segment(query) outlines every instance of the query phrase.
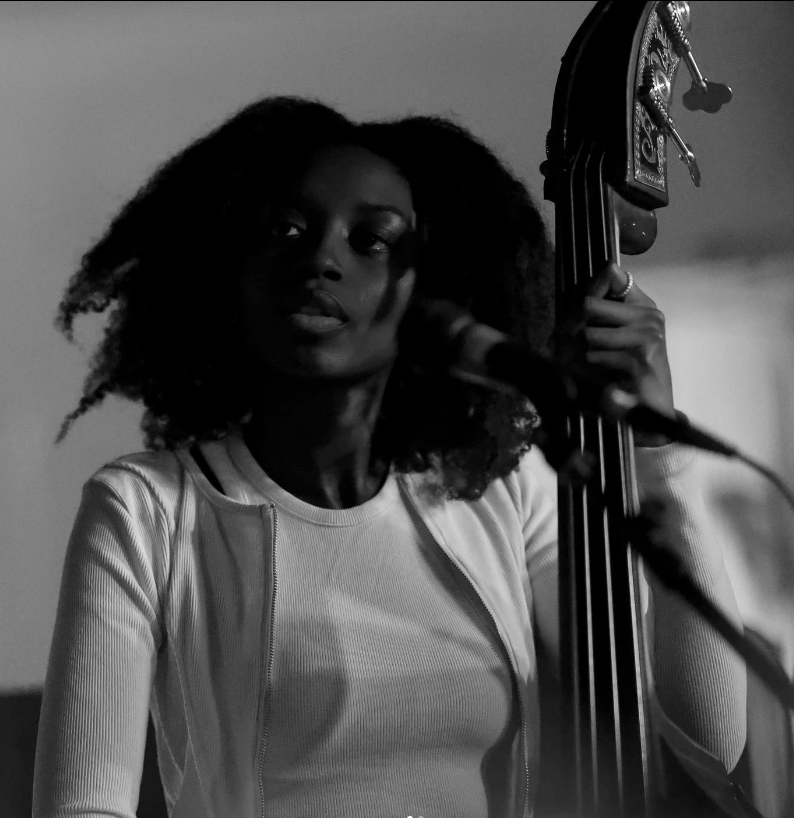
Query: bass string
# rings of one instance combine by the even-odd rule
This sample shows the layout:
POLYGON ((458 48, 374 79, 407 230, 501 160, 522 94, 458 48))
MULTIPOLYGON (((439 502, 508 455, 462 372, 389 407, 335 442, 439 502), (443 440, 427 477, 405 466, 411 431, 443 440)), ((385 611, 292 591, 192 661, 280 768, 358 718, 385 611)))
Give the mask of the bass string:
MULTIPOLYGON (((620 702, 628 700, 632 716, 644 719, 644 678, 634 673, 635 697, 620 690, 618 662, 624 663, 626 646, 630 650, 635 668, 642 669, 637 611, 636 575, 627 550, 625 561, 616 551, 626 545, 614 540, 609 514, 625 515, 634 512, 633 467, 630 430, 620 427, 606 429, 600 418, 574 414, 569 420, 570 439, 580 452, 589 454, 598 483, 572 490, 569 495, 571 524, 569 599, 561 600, 572 620, 574 637, 569 649, 573 664, 573 702, 577 723, 574 729, 580 801, 598 803, 606 796, 622 800, 626 755, 638 741, 623 743, 624 715, 620 702), (619 638, 617 623, 628 602, 633 628, 629 646, 625 637, 619 638)), ((581 148, 571 166, 566 185, 565 212, 557 205, 558 293, 565 309, 607 260, 619 261, 610 190, 603 180, 603 154, 591 148, 581 148)), ((638 731, 642 758, 648 754, 642 726, 638 731)))

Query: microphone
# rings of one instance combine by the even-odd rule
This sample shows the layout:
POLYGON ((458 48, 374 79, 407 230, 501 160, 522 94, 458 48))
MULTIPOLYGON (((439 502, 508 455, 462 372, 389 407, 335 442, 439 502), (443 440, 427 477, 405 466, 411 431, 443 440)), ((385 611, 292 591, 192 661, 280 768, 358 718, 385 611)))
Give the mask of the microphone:
POLYGON ((665 415, 605 378, 597 369, 579 364, 563 365, 552 358, 538 353, 491 327, 477 322, 466 310, 451 302, 439 299, 416 299, 407 311, 400 327, 399 344, 406 356, 421 367, 463 378, 474 376, 477 380, 514 387, 528 398, 545 421, 554 425, 571 410, 594 412, 614 421, 622 421, 639 430, 663 435, 671 440, 726 456, 739 456, 737 448, 693 425, 680 412, 675 418, 665 415))

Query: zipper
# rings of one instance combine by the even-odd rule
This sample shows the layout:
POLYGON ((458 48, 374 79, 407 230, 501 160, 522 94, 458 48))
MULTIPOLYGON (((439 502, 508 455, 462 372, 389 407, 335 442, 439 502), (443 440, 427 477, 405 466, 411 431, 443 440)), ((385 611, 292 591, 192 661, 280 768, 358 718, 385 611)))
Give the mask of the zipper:
POLYGON ((408 497, 436 545, 453 567, 464 579, 474 592, 491 621, 507 656, 516 688, 521 719, 522 755, 525 778, 524 797, 520 816, 525 816, 529 795, 529 780, 528 745, 526 712, 521 691, 521 685, 516 666, 510 649, 502 635, 495 616, 482 595, 463 569, 448 551, 439 543, 426 524, 422 515, 409 491, 405 491, 408 497))
POLYGON ((527 756, 528 740, 527 734, 526 715, 517 668, 509 648, 502 636, 495 617, 486 603, 482 595, 460 566, 444 548, 433 538, 438 547, 448 560, 473 590, 491 621, 507 656, 516 688, 521 720, 522 742, 522 753, 525 781, 523 802, 521 812, 521 816, 525 815, 527 803, 529 798, 529 768, 527 756))
POLYGON ((269 641, 266 680, 265 685, 265 705, 263 729, 259 758, 259 783, 261 802, 261 817, 265 818, 265 795, 263 777, 264 759, 269 729, 271 700, 271 687, 274 652, 274 628, 276 597, 278 584, 276 568, 276 545, 278 526, 277 510, 275 504, 271 502, 270 509, 272 513, 273 523, 272 562, 272 574, 273 578, 268 641, 269 641))

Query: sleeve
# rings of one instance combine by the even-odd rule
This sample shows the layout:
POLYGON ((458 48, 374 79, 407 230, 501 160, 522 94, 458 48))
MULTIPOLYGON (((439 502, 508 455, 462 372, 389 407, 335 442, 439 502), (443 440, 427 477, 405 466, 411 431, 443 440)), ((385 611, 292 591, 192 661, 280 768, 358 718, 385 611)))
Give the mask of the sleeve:
POLYGON ((66 553, 40 717, 34 777, 33 818, 100 818, 134 818, 138 802, 153 673, 161 636, 153 554, 154 539, 166 536, 164 516, 144 482, 127 474, 127 480, 102 479, 102 471, 86 484, 66 553))
MULTIPOLYGON (((652 710, 657 729, 685 769, 727 810, 736 809, 728 773, 736 766, 746 742, 746 673, 743 662, 722 639, 677 595, 662 587, 650 573, 646 572, 650 593, 649 625, 655 693, 652 710)), ((667 544, 674 549, 692 577, 718 607, 740 628, 741 621, 731 583, 725 567, 721 547, 710 527, 699 481, 694 450, 673 444, 656 448, 641 448, 636 451, 638 486, 641 503, 651 498, 664 504, 664 522, 667 544)))

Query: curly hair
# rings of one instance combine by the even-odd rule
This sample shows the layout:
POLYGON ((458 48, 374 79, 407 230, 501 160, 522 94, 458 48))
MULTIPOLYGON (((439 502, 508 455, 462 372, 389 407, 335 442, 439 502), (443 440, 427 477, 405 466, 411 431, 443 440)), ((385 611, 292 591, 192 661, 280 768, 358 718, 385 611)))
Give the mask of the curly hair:
MULTIPOLYGON (((544 223, 526 188, 494 154, 464 128, 442 117, 416 116, 390 121, 355 123, 320 102, 292 97, 270 97, 252 104, 166 162, 114 218, 106 232, 83 257, 58 308, 56 325, 71 342, 77 315, 109 311, 102 340, 94 353, 79 404, 64 420, 56 442, 62 441, 73 422, 111 393, 141 403, 145 408, 141 426, 148 449, 170 449, 224 436, 250 412, 252 398, 245 361, 243 332, 235 318, 238 272, 253 235, 255 214, 278 184, 319 149, 338 144, 360 145, 392 162, 409 183, 422 235, 417 266, 417 294, 453 301, 469 310, 475 318, 539 349, 545 349, 552 329, 553 293, 550 245, 544 223)), ((438 491, 451 499, 477 499, 494 479, 510 474, 531 444, 538 418, 524 397, 459 380, 426 377, 398 353, 385 393, 376 432, 398 473, 431 472, 438 476, 438 491)))

